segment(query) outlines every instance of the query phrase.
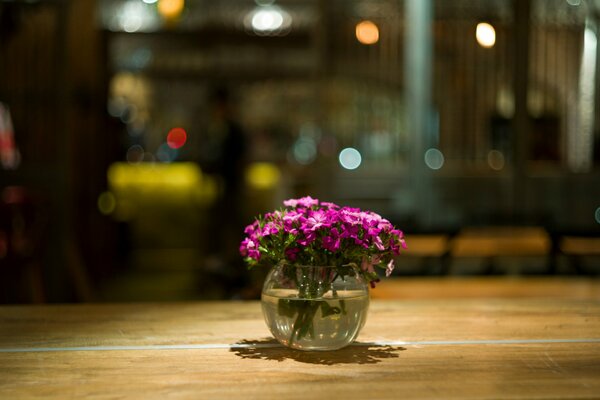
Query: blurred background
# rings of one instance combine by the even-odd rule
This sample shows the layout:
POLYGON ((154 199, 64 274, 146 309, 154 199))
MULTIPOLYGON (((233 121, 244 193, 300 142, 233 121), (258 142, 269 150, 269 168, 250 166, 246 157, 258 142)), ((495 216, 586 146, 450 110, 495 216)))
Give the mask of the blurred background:
POLYGON ((377 211, 406 232, 409 249, 398 261, 397 276, 465 276, 596 275, 600 270, 600 120, 597 88, 600 0, 101 0, 0 0, 0 303, 225 299, 257 299, 265 271, 247 272, 237 251, 245 227, 255 215, 277 208, 283 199, 305 195, 377 211))

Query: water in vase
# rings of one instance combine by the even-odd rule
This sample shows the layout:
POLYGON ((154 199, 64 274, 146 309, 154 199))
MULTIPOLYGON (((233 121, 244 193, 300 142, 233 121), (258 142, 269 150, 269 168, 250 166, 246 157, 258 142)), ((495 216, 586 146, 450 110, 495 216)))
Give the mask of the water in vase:
POLYGON ((263 311, 267 325, 277 340, 287 346, 305 350, 332 350, 341 348, 349 344, 355 339, 366 320, 369 298, 368 293, 361 291, 349 291, 337 292, 334 296, 331 292, 319 299, 306 299, 297 297, 283 290, 275 290, 271 292, 262 294, 262 303, 263 311))

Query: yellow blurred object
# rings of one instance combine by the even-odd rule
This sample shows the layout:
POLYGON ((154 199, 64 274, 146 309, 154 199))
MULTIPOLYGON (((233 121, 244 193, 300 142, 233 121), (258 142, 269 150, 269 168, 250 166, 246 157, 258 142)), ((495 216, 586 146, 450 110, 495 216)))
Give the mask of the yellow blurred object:
MULTIPOLYGON (((120 162, 111 164, 108 170, 108 180, 110 191, 114 198, 115 204, 114 210, 109 213, 118 220, 129 220, 137 216, 140 210, 150 205, 159 205, 177 208, 177 209, 211 204, 216 199, 216 184, 211 177, 203 175, 201 170, 197 164, 189 162, 182 162, 166 164, 152 163, 139 163, 133 164, 120 162)), ((103 206, 108 210, 109 203, 107 199, 103 199, 103 206)), ((99 198, 99 207, 101 207, 99 198)))
POLYGON ((246 181, 251 188, 258 189, 272 189, 279 183, 281 175, 278 167, 274 163, 260 162, 256 162, 249 166, 246 172, 246 181))
POLYGON ((136 187, 142 189, 158 188, 160 189, 180 187, 181 188, 199 185, 202 183, 202 173, 199 167, 193 163, 175 163, 165 164, 143 163, 132 164, 124 163, 114 163, 109 167, 108 174, 108 182, 116 191, 136 187))

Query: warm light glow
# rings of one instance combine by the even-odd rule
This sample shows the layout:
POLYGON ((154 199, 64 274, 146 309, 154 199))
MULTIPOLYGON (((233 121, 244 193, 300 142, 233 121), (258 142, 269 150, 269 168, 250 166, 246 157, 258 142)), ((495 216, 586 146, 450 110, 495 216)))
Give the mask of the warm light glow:
POLYGON ((279 183, 281 174, 278 168, 275 164, 264 162, 258 162, 250 165, 246 172, 246 180, 249 186, 256 189, 272 189, 279 183))
POLYGON ((340 153, 338 158, 341 166, 346 169, 350 170, 354 170, 360 166, 362 161, 362 157, 360 153, 357 149, 349 147, 350 148, 344 148, 340 153))
POLYGON ((169 147, 173 149, 177 149, 181 147, 186 143, 187 139, 187 133, 182 127, 177 127, 170 130, 167 136, 167 143, 169 147))
POLYGON ((159 14, 166 19, 174 19, 178 17, 182 12, 184 8, 185 2, 184 0, 159 0, 157 7, 159 14))
POLYGON ((377 43, 379 39, 379 30, 376 24, 370 21, 366 20, 361 22, 356 25, 356 37, 359 42, 366 45, 371 45, 377 43))
POLYGON ((482 22, 477 25, 476 32, 476 39, 480 46, 486 48, 490 48, 495 45, 496 37, 495 29, 491 24, 482 22))

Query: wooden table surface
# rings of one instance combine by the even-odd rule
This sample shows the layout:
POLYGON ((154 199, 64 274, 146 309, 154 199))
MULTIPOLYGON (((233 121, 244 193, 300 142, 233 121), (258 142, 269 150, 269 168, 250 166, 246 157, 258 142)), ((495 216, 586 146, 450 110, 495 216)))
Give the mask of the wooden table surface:
POLYGON ((259 302, 230 302, 56 305, 0 307, 0 399, 44 398, 61 399, 314 399, 412 399, 499 399, 600 398, 600 302, 596 296, 569 296, 567 290, 563 296, 505 297, 461 297, 425 299, 373 299, 366 325, 355 345, 335 352, 301 352, 283 348, 272 340, 263 321, 259 302))

